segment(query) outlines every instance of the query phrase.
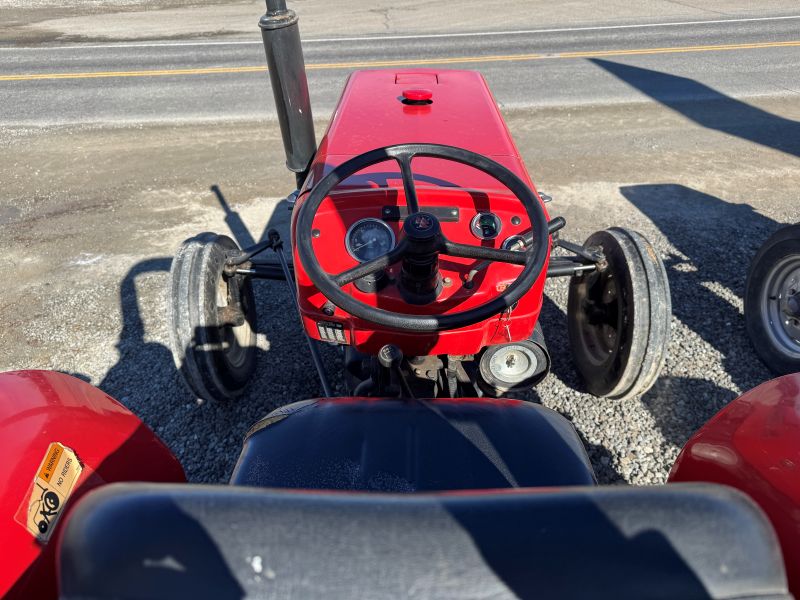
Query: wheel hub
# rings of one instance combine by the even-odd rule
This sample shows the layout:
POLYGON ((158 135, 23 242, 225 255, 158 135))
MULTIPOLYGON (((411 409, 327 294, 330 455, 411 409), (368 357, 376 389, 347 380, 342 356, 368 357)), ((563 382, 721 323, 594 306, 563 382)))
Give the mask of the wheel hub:
POLYGON ((795 339, 800 341, 800 267, 790 273, 784 282, 780 300, 780 309, 784 316, 784 326, 787 332, 795 339))
POLYGON ((587 348, 592 349, 595 355, 594 360, 600 364, 615 352, 617 347, 619 322, 621 317, 617 301, 618 297, 617 283, 612 273, 604 273, 593 276, 598 280, 592 285, 583 309, 588 317, 583 333, 587 339, 587 348))
POLYGON ((775 265, 767 278, 766 294, 762 306, 763 313, 768 326, 767 330, 780 345, 791 352, 797 353, 800 349, 800 256, 790 256, 775 265))

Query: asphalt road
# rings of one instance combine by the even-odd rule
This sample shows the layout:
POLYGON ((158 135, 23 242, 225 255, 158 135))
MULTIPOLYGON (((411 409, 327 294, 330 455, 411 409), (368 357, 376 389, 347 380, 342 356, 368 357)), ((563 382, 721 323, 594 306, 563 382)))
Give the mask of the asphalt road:
MULTIPOLYGON (((431 35, 401 31, 377 37, 366 23, 367 38, 319 41, 337 27, 318 15, 300 15, 314 26, 306 44, 312 99, 320 133, 348 74, 354 67, 393 63, 480 69, 486 75, 535 183, 555 198, 549 211, 567 218, 566 238, 580 242, 597 229, 621 225, 643 232, 666 262, 673 298, 672 342, 662 378, 644 397, 617 403, 585 394, 571 359, 564 323, 566 281, 548 281, 542 321, 553 360, 553 373, 526 399, 538 399, 571 419, 584 439, 601 481, 645 484, 663 481, 680 447, 697 428, 733 397, 770 377, 749 346, 743 325, 741 300, 747 264, 762 241, 783 223, 800 221, 800 32, 800 20, 791 14, 792 2, 769 1, 785 9, 704 15, 715 22, 695 23, 697 10, 677 24, 648 23, 642 16, 649 10, 684 6, 650 0, 603 3, 593 23, 554 15, 536 31, 512 33, 470 27, 431 35)), ((224 481, 229 475, 245 432, 256 419, 283 403, 320 394, 286 288, 280 282, 258 282, 259 360, 257 375, 245 396, 230 404, 199 403, 184 389, 169 352, 164 314, 166 272, 179 242, 203 230, 227 233, 244 245, 261 236, 267 224, 282 226, 289 217, 280 200, 291 188, 265 74, 257 30, 250 38, 63 43, 0 48, 0 323, 0 369, 47 368, 70 372, 99 386, 138 414, 176 453, 193 481, 224 481), (225 202, 209 188, 216 184, 225 202)), ((709 0, 704 7, 752 6, 744 0, 709 0)), ((336 356, 325 348, 330 377, 339 385, 336 356)), ((326 2, 308 0, 309 11, 326 2)))
MULTIPOLYGON (((561 27, 520 32, 498 31, 451 34, 371 36, 304 40, 314 112, 325 118, 333 109, 349 72, 356 68, 400 67, 443 67, 482 70, 503 109, 617 104, 641 101, 647 96, 640 89, 660 77, 656 84, 672 101, 710 99, 717 93, 739 97, 800 95, 800 16, 781 16, 676 23, 561 27)), ((168 123, 203 120, 250 120, 274 116, 271 96, 265 82, 265 61, 257 30, 249 40, 175 42, 165 41, 0 48, 0 102, 3 124, 39 126, 84 123, 168 123)))

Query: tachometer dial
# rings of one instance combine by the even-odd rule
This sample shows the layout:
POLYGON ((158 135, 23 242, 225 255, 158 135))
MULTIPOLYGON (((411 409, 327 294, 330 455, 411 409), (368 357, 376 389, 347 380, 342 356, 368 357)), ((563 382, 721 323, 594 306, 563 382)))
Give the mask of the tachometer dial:
POLYGON ((348 229, 345 242, 348 253, 359 262, 365 262, 381 256, 389 252, 395 245, 395 234, 386 223, 378 219, 372 218, 366 218, 356 222, 348 229))

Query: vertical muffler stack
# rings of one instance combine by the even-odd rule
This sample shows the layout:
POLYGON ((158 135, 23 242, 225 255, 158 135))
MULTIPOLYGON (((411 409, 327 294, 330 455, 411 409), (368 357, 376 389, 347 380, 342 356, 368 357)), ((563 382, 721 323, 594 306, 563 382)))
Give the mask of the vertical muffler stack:
POLYGON ((299 188, 301 186, 316 150, 316 142, 307 81, 298 25, 299 19, 294 11, 287 9, 285 0, 267 0, 267 12, 259 21, 266 54, 269 76, 271 82, 287 160, 286 164, 288 169, 296 174, 299 188))

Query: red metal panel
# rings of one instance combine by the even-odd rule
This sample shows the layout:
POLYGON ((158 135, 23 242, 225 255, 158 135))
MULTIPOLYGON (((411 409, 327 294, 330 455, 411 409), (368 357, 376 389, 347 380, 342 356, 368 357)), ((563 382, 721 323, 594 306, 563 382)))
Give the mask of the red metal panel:
POLYGON ((404 143, 431 143, 456 145, 487 156, 518 156, 517 150, 482 75, 474 71, 420 69, 415 71, 416 77, 412 78, 400 71, 387 69, 354 72, 350 77, 326 134, 328 145, 324 148, 327 155, 354 156, 378 147, 404 143), (432 104, 423 106, 407 106, 400 102, 402 91, 410 87, 426 87, 433 92, 432 104), (434 86, 426 82, 423 74, 435 76, 437 82, 434 86))
POLYGON ((177 482, 186 481, 183 471, 177 460, 156 436, 136 416, 103 392, 76 378, 60 373, 44 371, 21 371, 0 374, 0 518, 0 536, 3 558, 0 562, 0 598, 56 598, 55 553, 61 528, 76 500, 92 488, 114 481, 146 481, 177 482), (13 517, 27 501, 30 487, 49 446, 52 442, 59 442, 75 451, 84 468, 52 536, 46 545, 42 545, 13 517))
MULTIPOLYGON (((294 212, 296 217, 309 189, 329 171, 354 156, 379 147, 405 143, 432 143, 458 146, 490 157, 515 173, 536 191, 483 77, 478 72, 422 69, 409 72, 390 70, 359 71, 351 75, 313 163, 309 177, 294 212), (413 105, 403 103, 403 91, 420 86, 431 92, 431 104, 413 105)), ((444 354, 472 354, 489 344, 516 341, 530 337, 541 309, 546 269, 508 317, 496 317, 470 327, 434 334, 402 334, 355 318, 338 309, 332 317, 321 312, 326 299, 314 288, 295 252, 294 258, 300 303, 306 329, 313 338, 320 339, 315 321, 336 321, 343 324, 349 341, 365 352, 373 353, 386 343, 396 343, 407 355, 444 354)), ((508 237, 531 228, 521 204, 498 181, 475 169, 442 159, 420 158, 412 161, 420 207, 454 207, 461 213, 458 222, 441 222, 443 233, 452 241, 497 248, 508 237), (470 231, 470 220, 478 212, 492 211, 499 216, 504 227, 496 240, 477 240, 470 231)), ((348 178, 321 206, 314 221, 321 234, 312 240, 320 265, 330 273, 338 273, 356 264, 345 249, 345 235, 349 226, 365 217, 381 218, 383 206, 405 206, 400 170, 395 162, 384 162, 348 178)), ((376 294, 361 293, 350 283, 346 291, 365 303, 388 310, 420 314, 451 314, 485 303, 507 287, 523 267, 496 262, 478 276, 474 288, 467 290, 459 284, 479 261, 441 257, 441 274, 454 284, 444 288, 436 302, 421 306, 407 305, 393 285, 376 294)), ((398 278, 399 264, 388 271, 392 278, 398 278)), ((393 230, 399 236, 400 223, 393 223, 393 230)))
POLYGON ((739 489, 750 495, 768 515, 777 533, 781 543, 791 590, 795 597, 800 597, 800 373, 768 381, 737 398, 718 413, 692 437, 683 449, 670 474, 669 481, 705 481, 726 484, 739 489))

